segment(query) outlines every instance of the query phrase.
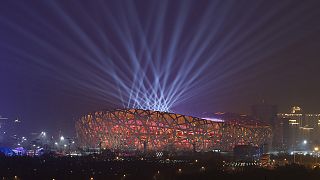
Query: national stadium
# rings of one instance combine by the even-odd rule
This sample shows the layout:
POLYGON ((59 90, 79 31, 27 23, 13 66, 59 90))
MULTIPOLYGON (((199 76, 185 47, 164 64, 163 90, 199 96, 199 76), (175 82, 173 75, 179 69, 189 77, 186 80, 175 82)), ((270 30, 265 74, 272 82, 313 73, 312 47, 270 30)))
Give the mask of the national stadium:
POLYGON ((249 145, 260 146, 268 143, 271 138, 271 128, 266 124, 259 123, 254 121, 245 121, 235 118, 231 120, 222 116, 225 119, 211 118, 200 118, 172 113, 149 110, 135 109, 118 109, 111 111, 98 111, 86 114, 79 119, 76 123, 76 129, 77 137, 81 147, 86 148, 104 148, 116 151, 184 151, 206 152, 215 150, 228 151, 232 151, 236 145, 249 145))

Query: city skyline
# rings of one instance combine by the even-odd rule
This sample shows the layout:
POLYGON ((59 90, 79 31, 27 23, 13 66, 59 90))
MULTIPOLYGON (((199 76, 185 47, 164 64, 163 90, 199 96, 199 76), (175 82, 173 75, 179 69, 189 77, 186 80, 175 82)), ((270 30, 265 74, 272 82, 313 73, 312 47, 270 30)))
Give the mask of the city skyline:
POLYGON ((149 179, 165 180, 170 179, 282 179, 320 179, 320 82, 320 0, 119 0, 28 0, 0 0, 0 178, 17 180, 40 179, 62 180, 149 179))

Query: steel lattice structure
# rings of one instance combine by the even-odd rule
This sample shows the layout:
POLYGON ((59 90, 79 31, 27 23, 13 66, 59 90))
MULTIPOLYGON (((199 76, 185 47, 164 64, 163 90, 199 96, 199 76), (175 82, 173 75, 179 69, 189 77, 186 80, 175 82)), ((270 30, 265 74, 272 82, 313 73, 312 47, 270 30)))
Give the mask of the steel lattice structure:
POLYGON ((269 126, 263 125, 253 125, 236 123, 220 122, 192 117, 179 114, 147 110, 135 109, 121 109, 112 111, 99 111, 87 114, 79 119, 76 123, 76 129, 78 138, 82 147, 99 147, 99 143, 104 148, 116 150, 138 150, 143 151, 147 150, 158 151, 190 151, 194 150, 199 151, 209 151, 214 149, 218 149, 228 151, 232 150, 235 145, 242 144, 246 144, 261 145, 268 142, 271 136, 271 130, 269 126))

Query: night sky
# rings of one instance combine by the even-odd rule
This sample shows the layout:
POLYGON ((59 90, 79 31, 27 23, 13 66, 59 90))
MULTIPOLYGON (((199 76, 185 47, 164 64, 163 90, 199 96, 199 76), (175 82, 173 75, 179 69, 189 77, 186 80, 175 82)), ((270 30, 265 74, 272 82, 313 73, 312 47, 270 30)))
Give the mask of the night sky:
POLYGON ((81 115, 94 110, 126 107, 131 90, 140 92, 139 97, 155 88, 157 96, 173 97, 171 111, 188 114, 222 111, 250 113, 250 106, 263 100, 270 104, 278 105, 279 111, 289 111, 290 106, 299 105, 307 112, 320 112, 320 0, 303 1, 299 0, 234 0, 206 1, 202 0, 188 1, 77 1, 8 1, 0 1, 0 115, 12 118, 19 117, 22 121, 25 132, 46 130, 51 132, 59 130, 69 133, 73 132, 74 121, 81 115))

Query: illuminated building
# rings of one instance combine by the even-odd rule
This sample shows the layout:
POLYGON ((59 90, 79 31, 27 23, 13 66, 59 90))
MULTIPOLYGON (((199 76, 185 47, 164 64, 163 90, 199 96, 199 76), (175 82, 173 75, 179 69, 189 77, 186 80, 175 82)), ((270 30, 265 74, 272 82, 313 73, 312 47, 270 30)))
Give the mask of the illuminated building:
POLYGON ((282 135, 280 136, 282 140, 284 149, 302 149, 306 149, 306 145, 304 148, 301 145, 304 140, 306 140, 310 143, 307 144, 313 145, 311 144, 317 145, 320 143, 319 138, 318 138, 320 134, 319 130, 320 124, 320 114, 311 114, 303 113, 301 108, 297 106, 293 106, 291 112, 289 113, 279 113, 278 116, 278 120, 282 129, 282 135))
POLYGON ((319 139, 320 135, 320 114, 305 114, 304 119, 303 127, 306 132, 307 130, 307 135, 306 133, 305 137, 311 140, 315 145, 319 145, 320 143, 319 139))
POLYGON ((302 127, 303 117, 302 111, 300 107, 294 106, 291 111, 290 113, 278 113, 278 128, 280 133, 278 137, 280 138, 278 138, 281 143, 279 143, 279 149, 284 151, 289 150, 293 150, 297 148, 297 144, 303 139, 300 137, 300 133, 299 128, 302 127))
POLYGON ((82 147, 99 147, 114 150, 133 151, 210 151, 218 149, 224 151, 231 151, 237 145, 249 145, 259 146, 268 142, 271 135, 271 128, 267 125, 263 124, 237 121, 225 121, 221 119, 209 118, 204 119, 178 114, 148 110, 134 109, 120 109, 112 111, 99 111, 90 113, 80 118, 76 123, 76 129, 78 140, 82 147))
POLYGON ((290 125, 297 125, 298 127, 302 127, 303 123, 304 115, 302 112, 302 109, 299 107, 296 106, 292 107, 291 113, 278 113, 278 118, 284 118, 288 119, 290 125))

